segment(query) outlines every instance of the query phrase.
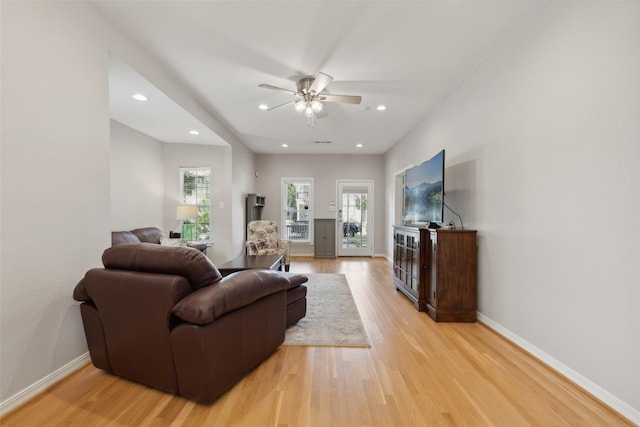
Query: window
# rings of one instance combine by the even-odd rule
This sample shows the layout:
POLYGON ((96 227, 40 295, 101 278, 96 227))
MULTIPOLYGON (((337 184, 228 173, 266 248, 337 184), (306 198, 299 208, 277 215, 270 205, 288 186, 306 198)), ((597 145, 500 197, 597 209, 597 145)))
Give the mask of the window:
POLYGON ((211 238, 210 230, 211 224, 211 168, 180 168, 180 203, 186 205, 195 205, 197 208, 198 216, 193 220, 185 220, 185 225, 182 238, 188 240, 207 240, 211 238))
POLYGON ((282 238, 299 243, 311 243, 313 235, 313 178, 282 178, 282 205, 283 209, 282 238))

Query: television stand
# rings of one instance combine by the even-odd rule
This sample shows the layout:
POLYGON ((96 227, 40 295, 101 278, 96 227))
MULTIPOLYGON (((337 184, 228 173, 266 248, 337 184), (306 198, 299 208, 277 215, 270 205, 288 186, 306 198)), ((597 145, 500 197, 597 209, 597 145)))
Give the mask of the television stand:
POLYGON ((393 226, 394 239, 393 262, 393 282, 396 288, 411 300, 418 311, 425 311, 434 321, 457 322, 475 322, 477 306, 477 234, 476 230, 432 229, 402 226, 393 226))

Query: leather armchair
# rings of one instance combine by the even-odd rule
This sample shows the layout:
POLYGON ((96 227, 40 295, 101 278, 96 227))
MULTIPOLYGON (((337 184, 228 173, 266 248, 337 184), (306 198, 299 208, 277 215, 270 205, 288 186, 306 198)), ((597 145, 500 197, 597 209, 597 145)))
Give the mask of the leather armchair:
POLYGON ((290 246, 288 240, 283 240, 279 238, 277 222, 273 221, 250 221, 247 227, 247 238, 246 245, 248 255, 272 255, 276 254, 283 255, 283 264, 286 272, 288 272, 290 267, 290 246))
POLYGON ((80 309, 89 351, 94 365, 113 374, 203 403, 211 402, 272 353, 284 340, 287 312, 287 291, 299 288, 308 279, 301 275, 285 276, 270 270, 246 270, 224 277, 204 254, 189 247, 170 247, 146 243, 116 245, 106 250, 102 258, 105 268, 90 269, 74 289, 74 299, 82 302, 80 309))

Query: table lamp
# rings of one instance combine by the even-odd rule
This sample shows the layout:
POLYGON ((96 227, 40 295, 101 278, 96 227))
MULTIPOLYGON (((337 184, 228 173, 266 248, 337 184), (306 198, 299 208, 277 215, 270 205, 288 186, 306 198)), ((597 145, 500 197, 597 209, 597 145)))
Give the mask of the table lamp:
POLYGON ((193 205, 178 205, 176 212, 176 219, 182 222, 182 239, 187 240, 193 240, 193 227, 195 225, 190 222, 198 218, 198 211, 197 206, 193 205))

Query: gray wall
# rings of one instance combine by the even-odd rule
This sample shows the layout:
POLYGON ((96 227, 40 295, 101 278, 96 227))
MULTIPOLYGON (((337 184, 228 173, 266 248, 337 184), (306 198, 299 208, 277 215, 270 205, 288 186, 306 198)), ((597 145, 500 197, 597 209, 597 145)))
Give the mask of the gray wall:
MULTIPOLYGON (((73 287, 89 268, 101 266, 101 253, 109 246, 112 227, 125 228, 159 220, 160 216, 147 217, 136 208, 126 214, 124 205, 131 197, 122 192, 123 180, 133 178, 131 170, 121 170, 111 179, 108 61, 110 52, 117 55, 204 124, 218 133, 230 145, 222 158, 211 162, 214 171, 224 169, 223 194, 218 198, 225 204, 218 214, 225 219, 219 223, 221 244, 215 246, 215 257, 230 259, 232 253, 240 253, 243 242, 243 213, 242 194, 253 191, 254 155, 232 134, 221 126, 180 82, 164 70, 161 64, 108 25, 87 2, 2 2, 1 6, 2 71, 1 157, 0 294, 0 414, 61 378, 86 361, 86 345, 77 303, 72 300, 73 287), (114 191, 114 213, 111 204, 111 184, 114 191), (136 214, 135 220, 123 217, 136 214)), ((126 138, 133 138, 132 152, 139 159, 143 154, 142 137, 115 124, 114 129, 115 150, 122 150, 126 138)), ((157 145, 149 150, 154 163, 158 159, 157 145)), ((157 200, 144 201, 158 207, 157 200)), ((136 185, 147 185, 142 179, 136 185)))
MULTIPOLYGON (((385 223, 384 208, 385 181, 384 166, 384 159, 382 155, 298 155, 290 154, 276 155, 258 154, 256 160, 256 169, 259 175, 255 180, 258 193, 266 197, 265 207, 263 211, 263 219, 272 219, 281 222, 281 177, 314 177, 314 190, 315 218, 336 218, 336 212, 329 211, 329 201, 337 199, 337 179, 365 179, 374 181, 374 191, 375 205, 374 209, 375 223, 374 232, 375 238, 373 251, 375 255, 384 254, 385 223)), ((292 244, 292 253, 301 254, 313 254, 313 245, 292 244)))
POLYGON ((163 143, 111 119, 110 157, 111 187, 111 224, 113 230, 129 230, 149 226, 163 227, 164 199, 163 143))
MULTIPOLYGON (((446 148, 445 201, 461 214, 467 227, 479 230, 479 310, 485 321, 637 421, 640 408, 640 345, 639 333, 640 229, 636 226, 640 215, 640 169, 637 164, 640 157, 640 3, 620 2, 548 2, 520 31, 495 49, 448 99, 386 155, 386 168, 392 172, 446 148)), ((392 253, 390 237, 394 206, 387 204, 387 254, 392 253)), ((387 200, 393 201, 393 175, 387 174, 387 200)))
MULTIPOLYGON (((179 231, 180 227, 179 222, 175 219, 176 207, 179 203, 179 171, 181 167, 210 167, 212 174, 212 217, 211 240, 214 245, 207 250, 207 255, 217 264, 221 264, 232 258, 241 251, 244 242, 235 243, 233 233, 242 233, 242 223, 239 231, 233 229, 232 212, 234 199, 241 199, 241 194, 235 197, 232 188, 232 147, 174 143, 163 143, 112 120, 111 125, 111 205, 113 229, 124 230, 148 226, 158 226, 168 236, 170 230, 179 231)), ((244 205, 235 208, 239 210, 239 216, 244 216, 244 205)))
POLYGON ((77 303, 72 300, 72 289, 89 268, 100 265, 101 252, 110 245, 109 104, 107 65, 107 53, 101 43, 101 28, 90 5, 77 5, 23 2, 2 2, 1 24, 2 50, 1 84, 2 88, 1 231, 1 286, 0 305, 2 332, 0 336, 0 400, 4 401, 42 379, 54 376, 55 371, 77 359, 87 351, 77 303))

